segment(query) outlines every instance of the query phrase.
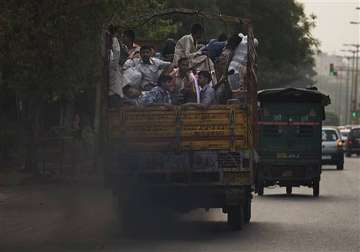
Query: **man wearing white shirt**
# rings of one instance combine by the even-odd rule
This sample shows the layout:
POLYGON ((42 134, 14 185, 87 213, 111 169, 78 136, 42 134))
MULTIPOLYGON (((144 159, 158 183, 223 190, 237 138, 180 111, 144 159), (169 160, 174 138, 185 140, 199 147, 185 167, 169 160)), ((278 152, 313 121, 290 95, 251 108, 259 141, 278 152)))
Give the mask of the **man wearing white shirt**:
POLYGON ((126 69, 132 67, 141 74, 141 80, 140 87, 142 91, 148 91, 155 87, 158 81, 158 79, 163 70, 171 64, 170 62, 163 61, 159 59, 151 57, 152 53, 151 47, 147 46, 143 46, 140 50, 140 58, 130 59, 124 63, 124 68, 126 69))
POLYGON ((197 56, 202 55, 202 53, 198 48, 198 43, 201 38, 204 31, 203 27, 199 24, 193 24, 191 28, 191 34, 185 35, 178 40, 176 44, 175 49, 173 63, 176 67, 178 65, 178 61, 182 58, 186 58, 190 60, 191 62, 197 56))

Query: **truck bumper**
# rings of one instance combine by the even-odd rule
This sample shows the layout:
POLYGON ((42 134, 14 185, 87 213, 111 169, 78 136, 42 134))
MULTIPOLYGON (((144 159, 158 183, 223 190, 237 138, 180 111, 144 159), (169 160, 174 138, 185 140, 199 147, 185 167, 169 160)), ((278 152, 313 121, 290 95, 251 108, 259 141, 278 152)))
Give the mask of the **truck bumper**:
POLYGON ((224 207, 243 205, 251 196, 251 186, 205 186, 183 185, 163 185, 159 186, 155 185, 149 185, 133 187, 118 187, 119 191, 115 192, 121 197, 125 197, 132 201, 135 198, 144 202, 176 210, 185 211, 198 208, 204 208, 208 209, 213 208, 226 208, 224 207))
POLYGON ((274 164, 266 163, 261 165, 258 171, 258 181, 262 181, 265 186, 279 185, 280 186, 311 186, 314 179, 320 179, 321 169, 321 163, 310 163, 306 165, 304 164, 274 164))

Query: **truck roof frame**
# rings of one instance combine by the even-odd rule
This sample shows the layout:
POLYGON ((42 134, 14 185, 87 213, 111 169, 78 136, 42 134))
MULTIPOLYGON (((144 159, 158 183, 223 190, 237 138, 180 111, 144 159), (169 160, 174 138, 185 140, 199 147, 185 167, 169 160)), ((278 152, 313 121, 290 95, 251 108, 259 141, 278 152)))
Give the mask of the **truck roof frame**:
POLYGON ((115 13, 108 22, 108 25, 112 24, 118 26, 123 29, 134 29, 141 26, 145 25, 154 19, 168 16, 177 15, 184 15, 195 16, 207 19, 214 20, 218 20, 226 24, 230 23, 248 25, 252 22, 247 18, 243 18, 232 16, 224 15, 220 13, 211 13, 198 10, 194 9, 180 8, 169 8, 158 11, 148 13, 143 15, 135 16, 126 19, 122 19, 115 13))

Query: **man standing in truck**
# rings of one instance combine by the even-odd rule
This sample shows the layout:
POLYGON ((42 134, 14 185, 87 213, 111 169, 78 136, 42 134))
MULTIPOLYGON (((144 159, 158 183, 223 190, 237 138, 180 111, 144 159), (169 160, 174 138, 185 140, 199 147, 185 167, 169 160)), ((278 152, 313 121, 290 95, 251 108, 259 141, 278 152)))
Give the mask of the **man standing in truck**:
POLYGON ((191 28, 191 34, 185 35, 178 40, 175 47, 174 58, 173 63, 176 67, 177 66, 180 59, 186 57, 184 58, 188 58, 191 62, 195 57, 202 55, 202 53, 199 49, 198 47, 198 43, 202 36, 204 31, 202 25, 198 24, 193 24, 191 28))
POLYGON ((118 106, 120 101, 123 96, 122 87, 122 83, 119 62, 121 49, 120 51, 120 44, 118 39, 116 35, 116 28, 112 25, 109 26, 109 31, 108 31, 111 38, 111 44, 109 60, 109 88, 108 92, 109 98, 109 106, 114 107, 118 106))

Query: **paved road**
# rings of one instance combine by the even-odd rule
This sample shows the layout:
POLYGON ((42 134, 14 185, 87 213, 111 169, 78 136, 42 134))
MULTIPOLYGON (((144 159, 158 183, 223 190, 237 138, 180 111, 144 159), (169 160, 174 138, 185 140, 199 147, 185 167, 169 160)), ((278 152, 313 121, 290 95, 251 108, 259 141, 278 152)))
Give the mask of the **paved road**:
POLYGON ((319 199, 312 198, 312 190, 308 188, 293 189, 293 196, 285 196, 285 189, 265 189, 265 196, 254 198, 252 223, 239 232, 230 231, 225 223, 226 217, 219 211, 212 211, 208 213, 197 211, 181 218, 164 223, 159 223, 150 227, 142 227, 139 233, 128 236, 124 236, 116 223, 113 211, 111 195, 102 189, 81 189, 74 187, 44 186, 0 188, 0 252, 15 251, 124 251, 189 252, 194 251, 201 252, 276 251, 360 251, 360 159, 354 157, 346 160, 345 171, 338 171, 331 167, 325 167, 322 176, 319 199))

